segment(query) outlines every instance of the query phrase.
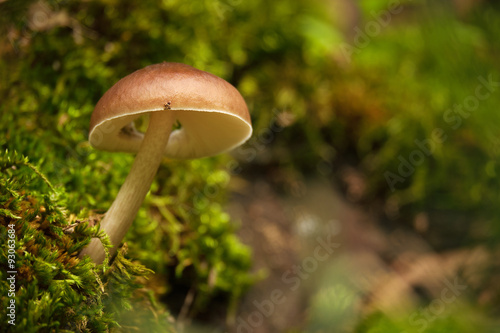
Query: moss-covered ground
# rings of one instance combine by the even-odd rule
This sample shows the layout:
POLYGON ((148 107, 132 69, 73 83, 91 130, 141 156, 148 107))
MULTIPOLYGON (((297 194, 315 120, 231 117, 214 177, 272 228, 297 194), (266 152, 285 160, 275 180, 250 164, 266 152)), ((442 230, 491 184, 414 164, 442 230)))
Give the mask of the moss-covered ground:
MULTIPOLYGON (((236 235, 240 222, 225 211, 228 194, 259 178, 272 179, 273 189, 279 193, 291 192, 301 181, 321 175, 327 183, 342 184, 347 166, 362 176, 362 191, 351 191, 347 183, 343 188, 345 196, 377 217, 380 229, 390 233, 396 229, 422 236, 435 253, 480 247, 495 258, 500 237, 499 191, 500 65, 500 9, 497 1, 381 1, 377 0, 349 1, 140 0, 10 0, 0 1, 0 191, 0 331, 29 332, 169 332, 193 322, 222 330, 234 330, 240 302, 248 290, 264 276, 252 270, 252 251, 236 235), (220 76, 235 85, 248 103, 254 127, 254 137, 244 146, 226 155, 191 161, 163 160, 153 185, 116 258, 100 266, 76 256, 93 235, 103 237, 96 226, 113 201, 132 164, 133 156, 94 150, 87 141, 90 116, 97 101, 118 79, 144 66, 164 61, 182 62, 220 76), (15 327, 7 322, 11 299, 16 303, 15 327)), ((360 332, 471 332, 477 330, 494 332, 500 294, 492 282, 468 294, 449 317, 440 317, 425 328, 379 311, 363 314, 351 329, 360 332)), ((341 332, 332 313, 343 306, 332 301, 347 291, 327 287, 316 294, 302 316, 304 325, 291 331, 341 332)), ((482 278, 491 282, 498 278, 498 267, 493 261, 482 278)), ((145 120, 137 122, 136 127, 144 129, 145 120)))

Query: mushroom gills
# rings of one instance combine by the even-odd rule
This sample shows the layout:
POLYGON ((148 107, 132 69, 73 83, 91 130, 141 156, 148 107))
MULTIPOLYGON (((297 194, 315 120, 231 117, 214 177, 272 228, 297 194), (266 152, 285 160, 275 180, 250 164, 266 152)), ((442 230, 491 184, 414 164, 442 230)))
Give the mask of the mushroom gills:
MULTIPOLYGON (((122 127, 120 131, 120 135, 128 137, 137 137, 142 140, 145 133, 148 127, 149 123, 149 114, 140 117, 122 127)), ((176 119, 172 127, 172 131, 182 129, 182 125, 178 119, 176 119)))

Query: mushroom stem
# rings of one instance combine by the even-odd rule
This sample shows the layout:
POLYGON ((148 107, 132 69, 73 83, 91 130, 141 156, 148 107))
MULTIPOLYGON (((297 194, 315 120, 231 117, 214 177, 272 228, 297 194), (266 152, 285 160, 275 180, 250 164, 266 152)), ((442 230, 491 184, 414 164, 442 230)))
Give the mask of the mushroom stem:
MULTIPOLYGON (((123 239, 126 233, 130 227, 143 201, 149 190, 155 175, 161 162, 173 125, 174 117, 170 111, 166 110, 163 112, 151 112, 149 125, 140 148, 133 163, 132 167, 115 200, 101 222, 101 229, 108 235, 113 246, 110 250, 110 257, 116 252, 118 246, 123 239)), ((104 248, 99 239, 94 238, 86 248, 80 253, 80 258, 85 255, 89 255, 95 263, 100 264, 104 261, 105 255, 104 248)))

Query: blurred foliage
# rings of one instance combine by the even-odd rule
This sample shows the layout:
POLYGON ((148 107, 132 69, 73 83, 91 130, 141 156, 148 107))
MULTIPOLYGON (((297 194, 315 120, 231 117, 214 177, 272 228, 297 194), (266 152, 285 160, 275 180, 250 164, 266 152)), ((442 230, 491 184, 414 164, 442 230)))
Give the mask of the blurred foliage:
MULTIPOLYGON (((478 86, 483 86, 481 78, 498 82, 500 77, 498 64, 495 60, 499 51, 499 44, 489 37, 492 27, 498 27, 498 18, 490 13, 488 7, 471 14, 468 21, 458 21, 450 11, 441 10, 436 13, 418 16, 418 21, 407 18, 411 23, 400 23, 398 29, 392 29, 374 41, 354 59, 366 82, 377 82, 376 86, 364 87, 379 97, 373 102, 385 112, 384 127, 365 123, 356 148, 371 185, 373 193, 378 194, 386 189, 388 184, 383 175, 387 171, 397 174, 402 159, 409 161, 413 152, 422 151, 426 157, 416 165, 412 165, 415 171, 395 185, 395 191, 386 194, 401 206, 413 205, 412 209, 427 211, 437 210, 473 213, 475 218, 482 216, 491 220, 496 215, 495 204, 498 198, 498 151, 495 147, 495 137, 498 131, 499 115, 495 111, 500 101, 495 87, 492 92, 483 89, 489 96, 482 101, 475 97, 478 86), (435 129, 442 131, 442 142, 435 143, 432 154, 427 154, 416 142, 432 139, 435 129), (478 104, 468 112, 466 103, 475 99, 478 104), (465 113, 459 112, 460 105, 465 113)), ((423 10, 415 7, 414 11, 423 10)))
POLYGON ((434 314, 430 309, 423 313, 408 313, 398 318, 391 318, 379 312, 373 314, 359 325, 354 331, 357 333, 414 333, 421 332, 438 333, 451 332, 470 333, 477 332, 492 333, 497 331, 498 327, 493 325, 491 321, 479 310, 470 306, 461 304, 454 304, 452 308, 444 310, 438 314, 434 314))
MULTIPOLYGON (((224 295, 230 317, 234 314, 237 300, 255 279, 248 274, 251 252, 234 237, 235 226, 222 208, 230 175, 264 171, 286 184, 297 178, 321 174, 338 182, 342 166, 353 165, 364 174, 368 186, 362 202, 369 204, 389 223, 412 228, 413 217, 420 212, 429 213, 429 232, 438 235, 432 245, 439 250, 485 242, 495 246, 500 236, 498 203, 500 186, 498 137, 500 95, 495 89, 468 114, 455 107, 470 102, 482 80, 500 81, 499 55, 500 9, 495 1, 484 1, 464 13, 450 7, 450 2, 400 1, 400 11, 390 14, 388 1, 364 0, 357 7, 341 1, 278 1, 206 0, 184 1, 119 0, 55 1, 9 0, 0 3, 0 33, 0 147, 26 156, 56 187, 65 189, 65 208, 82 218, 106 211, 127 174, 133 156, 95 151, 87 143, 89 114, 100 97, 116 80, 143 66, 164 61, 183 62, 225 78, 242 92, 252 113, 255 134, 248 144, 234 152, 234 159, 225 156, 195 161, 169 161, 161 166, 152 190, 127 237, 129 254, 157 273, 148 283, 156 298, 179 311, 191 289, 197 294, 189 316, 207 308, 215 295, 224 295), (422 147, 441 128, 442 138, 428 155, 422 147), (412 160, 417 161, 405 175, 401 172, 412 160), (352 10, 351 16, 339 10, 352 10), (379 22, 386 17, 387 27, 379 22)), ((32 177, 34 190, 45 186, 40 177, 32 177)), ((383 318, 376 325, 390 325, 383 318)))

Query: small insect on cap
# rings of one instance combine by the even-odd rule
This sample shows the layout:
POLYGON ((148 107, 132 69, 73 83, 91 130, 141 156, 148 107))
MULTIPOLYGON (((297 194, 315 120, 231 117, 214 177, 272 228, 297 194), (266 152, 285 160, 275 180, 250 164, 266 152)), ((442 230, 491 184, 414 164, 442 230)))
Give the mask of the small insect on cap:
POLYGON ((196 158, 214 155, 235 148, 251 137, 252 129, 250 117, 245 101, 235 87, 219 77, 184 64, 163 62, 143 68, 121 79, 104 94, 97 104, 91 117, 89 140, 92 146, 98 149, 109 151, 134 152, 138 151, 144 135, 136 130, 133 121, 142 115, 152 112, 170 112, 181 127, 173 130, 165 149, 165 156, 180 159, 196 158))

